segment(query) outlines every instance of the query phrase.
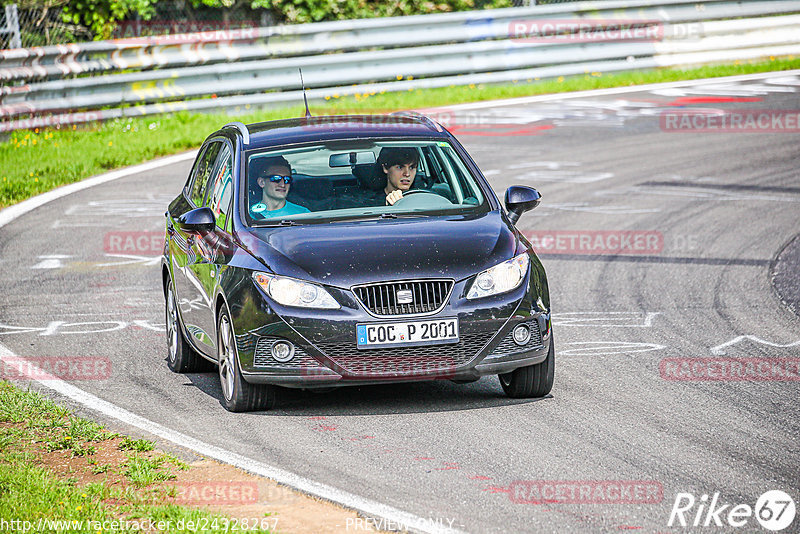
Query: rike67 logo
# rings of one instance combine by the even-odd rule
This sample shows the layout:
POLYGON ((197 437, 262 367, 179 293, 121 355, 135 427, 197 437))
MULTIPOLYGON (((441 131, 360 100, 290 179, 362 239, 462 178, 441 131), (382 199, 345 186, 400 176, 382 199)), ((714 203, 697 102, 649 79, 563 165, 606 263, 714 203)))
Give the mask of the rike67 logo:
POLYGON ((720 498, 720 492, 715 492, 711 498, 705 493, 698 499, 691 493, 677 493, 667 525, 671 527, 719 527, 734 528, 749 527, 748 531, 752 532, 755 526, 751 520, 754 516, 760 526, 767 530, 777 532, 788 528, 794 521, 796 514, 796 505, 791 496, 781 490, 770 490, 762 494, 757 500, 754 507, 744 503, 738 504, 725 503, 720 498))

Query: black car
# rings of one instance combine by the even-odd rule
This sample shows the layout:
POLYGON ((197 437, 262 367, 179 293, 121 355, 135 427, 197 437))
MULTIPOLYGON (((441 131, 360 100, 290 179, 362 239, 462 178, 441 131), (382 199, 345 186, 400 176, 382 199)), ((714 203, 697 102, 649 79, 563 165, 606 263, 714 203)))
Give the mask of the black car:
POLYGON ((192 372, 218 366, 225 408, 235 412, 273 407, 280 387, 310 388, 443 379, 464 383, 495 373, 510 397, 542 397, 550 392, 554 378, 554 353, 546 275, 530 244, 513 225, 522 213, 538 205, 540 196, 533 188, 512 186, 505 193, 505 210, 462 145, 441 125, 422 115, 407 113, 395 115, 300 118, 254 124, 230 123, 207 138, 200 150, 182 192, 168 207, 162 272, 168 335, 168 365, 174 372, 192 372))

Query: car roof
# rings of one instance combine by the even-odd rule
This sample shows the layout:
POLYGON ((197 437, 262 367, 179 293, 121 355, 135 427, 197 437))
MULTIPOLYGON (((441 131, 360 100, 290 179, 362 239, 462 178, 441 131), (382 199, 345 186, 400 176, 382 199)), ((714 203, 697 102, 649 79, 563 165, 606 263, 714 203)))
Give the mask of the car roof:
POLYGON ((387 115, 354 115, 305 117, 270 121, 245 125, 241 123, 231 123, 223 129, 234 128, 239 131, 243 138, 245 149, 254 149, 291 144, 342 139, 375 138, 393 138, 424 137, 449 138, 450 134, 441 126, 430 118, 418 114, 400 113, 387 115))

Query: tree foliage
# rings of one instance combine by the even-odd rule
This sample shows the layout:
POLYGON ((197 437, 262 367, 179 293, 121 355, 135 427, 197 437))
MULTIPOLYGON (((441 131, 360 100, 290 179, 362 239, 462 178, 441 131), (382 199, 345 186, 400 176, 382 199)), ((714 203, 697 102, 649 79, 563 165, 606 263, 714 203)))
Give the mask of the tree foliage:
POLYGON ((89 39, 100 40, 112 38, 120 22, 138 20, 161 19, 168 12, 170 21, 185 17, 187 21, 200 20, 205 21, 270 20, 278 24, 293 24, 337 20, 439 13, 487 8, 511 7, 513 0, 0 0, 0 6, 15 3, 19 6, 22 31, 26 36, 24 47, 89 39))
POLYGON ((96 41, 110 38, 118 22, 133 14, 138 14, 143 20, 148 20, 154 12, 154 5, 159 0, 73 0, 66 4, 63 9, 62 15, 63 21, 88 28, 96 41))
POLYGON ((466 0, 387 0, 380 1, 368 0, 252 0, 251 7, 269 9, 275 13, 277 19, 289 23, 302 23, 335 20, 423 14, 470 10, 480 8, 511 7, 511 0, 490 0, 486 1, 466 0))

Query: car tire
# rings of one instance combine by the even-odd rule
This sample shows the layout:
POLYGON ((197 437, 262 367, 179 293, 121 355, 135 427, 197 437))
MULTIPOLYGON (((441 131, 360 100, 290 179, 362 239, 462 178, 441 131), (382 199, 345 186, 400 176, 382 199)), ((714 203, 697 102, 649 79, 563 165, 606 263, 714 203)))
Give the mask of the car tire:
POLYGON ((533 398, 542 397, 550 393, 554 382, 554 373, 555 363, 553 338, 551 333, 549 349, 546 359, 538 364, 522 367, 508 373, 498 375, 503 389, 508 397, 515 398, 533 398))
POLYGON ((235 345, 232 325, 228 311, 223 308, 219 315, 217 323, 217 341, 218 367, 222 392, 222 400, 226 409, 232 412, 241 412, 271 409, 275 404, 277 397, 276 386, 252 384, 245 381, 242 376, 235 345))
POLYGON ((213 365, 198 354, 189 344, 184 335, 175 297, 172 281, 168 279, 165 295, 166 328, 167 334, 167 362, 169 369, 176 373, 184 373, 209 371, 213 369, 213 365))

